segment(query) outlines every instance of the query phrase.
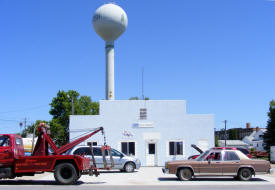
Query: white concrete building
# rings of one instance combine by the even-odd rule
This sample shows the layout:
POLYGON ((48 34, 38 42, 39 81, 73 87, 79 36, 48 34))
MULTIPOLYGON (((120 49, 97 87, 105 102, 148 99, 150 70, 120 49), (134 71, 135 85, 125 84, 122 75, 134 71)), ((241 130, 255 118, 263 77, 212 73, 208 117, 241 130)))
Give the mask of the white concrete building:
POLYGON ((263 142, 264 144, 263 140, 263 136, 266 131, 266 129, 258 128, 257 127, 256 131, 253 131, 250 135, 243 138, 243 142, 247 143, 249 146, 249 148, 253 148, 257 151, 265 151, 264 149, 263 142))
MULTIPOLYGON (((186 102, 183 100, 100 100, 100 114, 96 115, 70 116, 70 137, 73 138, 79 135, 89 129, 103 126, 106 133, 107 143, 116 149, 126 154, 134 156, 139 158, 143 166, 162 166, 166 160, 186 159, 189 155, 198 154, 190 145, 195 144, 204 150, 214 146, 214 115, 210 114, 186 114, 186 102)), ((84 143, 91 142, 98 145, 103 144, 102 135, 96 135, 84 143)))

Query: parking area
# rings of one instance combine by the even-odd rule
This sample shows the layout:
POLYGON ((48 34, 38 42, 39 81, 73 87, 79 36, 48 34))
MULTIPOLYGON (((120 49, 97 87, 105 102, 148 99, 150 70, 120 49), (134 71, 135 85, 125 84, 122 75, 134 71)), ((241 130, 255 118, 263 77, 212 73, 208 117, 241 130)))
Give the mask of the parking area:
MULTIPOLYGON (((101 171, 101 173, 98 177, 90 176, 86 175, 81 177, 78 184, 80 185, 107 186, 118 186, 141 185, 158 186, 162 186, 194 185, 266 185, 275 185, 275 174, 271 175, 270 174, 262 175, 258 175, 250 181, 239 181, 234 179, 230 177, 211 177, 195 178, 190 181, 179 181, 175 175, 167 174, 163 174, 160 167, 141 167, 140 170, 133 173, 122 173, 118 171, 101 171)), ((54 178, 52 173, 44 173, 46 174, 37 175, 34 177, 26 177, 18 178, 15 180, 5 180, 4 184, 15 183, 17 182, 19 186, 21 182, 29 184, 38 182, 44 184, 48 184, 55 183, 54 178)))

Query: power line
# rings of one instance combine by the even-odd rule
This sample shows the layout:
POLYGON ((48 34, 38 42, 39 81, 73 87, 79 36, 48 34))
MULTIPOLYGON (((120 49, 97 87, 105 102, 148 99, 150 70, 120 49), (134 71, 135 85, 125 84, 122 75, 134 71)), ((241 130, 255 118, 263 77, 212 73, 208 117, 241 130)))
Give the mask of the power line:
POLYGON ((48 103, 47 105, 43 105, 32 107, 27 108, 23 109, 9 110, 11 111, 0 112, 0 114, 10 113, 19 112, 33 110, 48 106, 49 106, 48 103))
POLYGON ((22 121, 10 119, 0 119, 0 121, 14 122, 20 122, 22 121))

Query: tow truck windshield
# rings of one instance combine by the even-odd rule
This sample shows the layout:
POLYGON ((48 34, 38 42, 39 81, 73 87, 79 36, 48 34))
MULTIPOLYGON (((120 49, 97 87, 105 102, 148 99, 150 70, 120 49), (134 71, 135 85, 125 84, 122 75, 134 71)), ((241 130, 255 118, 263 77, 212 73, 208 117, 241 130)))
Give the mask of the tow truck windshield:
POLYGON ((10 144, 10 140, 9 136, 6 136, 2 135, 4 136, 0 136, 0 147, 8 147, 10 144))

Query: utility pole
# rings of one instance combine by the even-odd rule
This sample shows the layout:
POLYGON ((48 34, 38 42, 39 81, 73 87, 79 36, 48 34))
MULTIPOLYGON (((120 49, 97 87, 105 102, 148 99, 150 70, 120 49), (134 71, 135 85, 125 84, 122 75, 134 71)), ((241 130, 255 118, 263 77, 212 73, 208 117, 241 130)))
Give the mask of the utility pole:
POLYGON ((21 134, 23 124, 24 122, 24 129, 26 129, 27 118, 26 117, 22 120, 24 121, 19 123, 20 128, 20 132, 21 134))
POLYGON ((226 146, 227 135, 227 129, 226 128, 227 120, 224 121, 225 125, 225 148, 227 145, 226 146))
POLYGON ((142 99, 145 100, 144 93, 144 69, 142 66, 142 99))
POLYGON ((27 118, 25 116, 24 121, 24 129, 26 129, 27 118))
POLYGON ((36 126, 33 124, 34 125, 32 139, 32 148, 31 152, 33 153, 34 148, 35 134, 36 126))
POLYGON ((72 115, 74 115, 74 101, 72 96, 72 115))

